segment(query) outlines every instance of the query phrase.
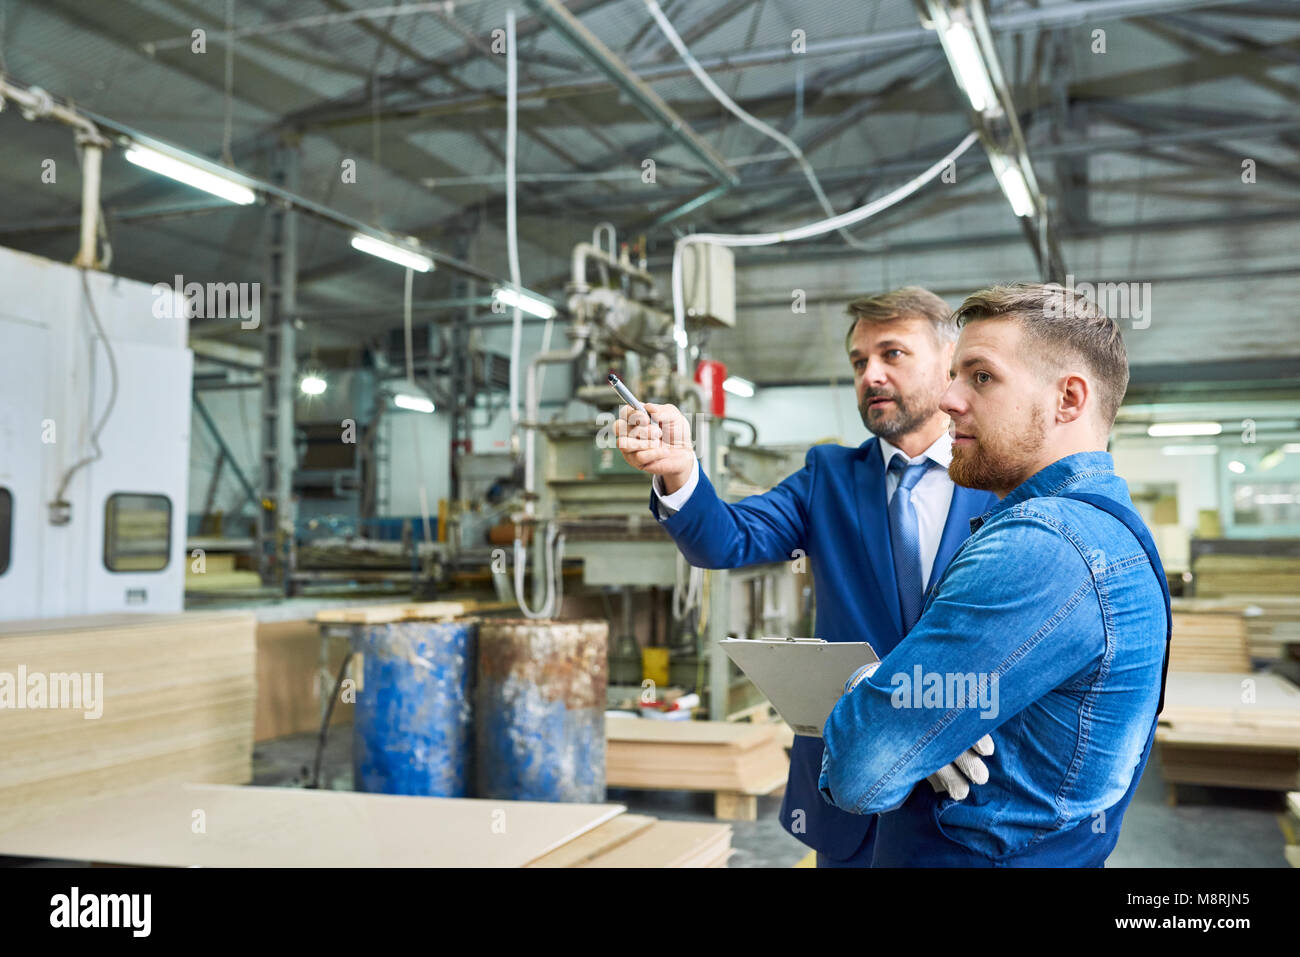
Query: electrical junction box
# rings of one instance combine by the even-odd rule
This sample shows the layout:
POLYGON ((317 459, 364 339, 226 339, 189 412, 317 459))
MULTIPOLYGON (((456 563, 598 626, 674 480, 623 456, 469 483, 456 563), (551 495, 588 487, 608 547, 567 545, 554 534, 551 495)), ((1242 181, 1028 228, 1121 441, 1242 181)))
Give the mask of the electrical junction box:
POLYGON ((685 309, 688 320, 711 325, 735 328, 735 276, 734 255, 731 248, 713 244, 701 243, 685 245, 682 255, 682 273, 685 309))

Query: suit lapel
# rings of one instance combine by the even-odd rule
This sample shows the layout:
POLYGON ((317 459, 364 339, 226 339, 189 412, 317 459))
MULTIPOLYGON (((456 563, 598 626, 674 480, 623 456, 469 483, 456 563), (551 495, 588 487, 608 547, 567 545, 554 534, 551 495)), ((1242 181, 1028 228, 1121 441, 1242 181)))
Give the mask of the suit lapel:
POLYGON ((897 633, 902 636, 902 620, 888 527, 884 466, 882 462, 877 439, 873 438, 861 447, 861 453, 854 461, 854 482, 863 544, 870 560, 867 564, 866 575, 875 584, 881 604, 888 610, 897 633))
POLYGON ((957 551, 970 535, 970 520, 983 514, 991 505, 992 497, 986 492, 955 486, 952 499, 929 581, 929 591, 937 585, 957 551))

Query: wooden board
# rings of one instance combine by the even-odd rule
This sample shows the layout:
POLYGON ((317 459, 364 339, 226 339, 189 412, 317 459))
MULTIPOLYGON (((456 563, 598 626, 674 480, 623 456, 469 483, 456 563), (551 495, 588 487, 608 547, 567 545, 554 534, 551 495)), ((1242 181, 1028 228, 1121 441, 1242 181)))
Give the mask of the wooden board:
MULTIPOLYGON (((319 679, 320 666, 321 628, 314 622, 309 620, 258 622, 256 633, 257 649, 257 695, 254 740, 260 742, 294 734, 319 731, 321 720, 320 686, 319 679)), ((348 649, 348 637, 330 637, 329 668, 332 682, 348 649)), ((354 704, 339 701, 334 709, 330 726, 351 726, 353 719, 354 704)))
POLYGON ((557 868, 576 867, 612 849, 646 830, 657 822, 654 817, 624 813, 590 830, 526 865, 531 868, 557 868))
POLYGON ((319 623, 332 624, 377 624, 408 620, 448 618, 463 615, 472 610, 474 603, 470 601, 436 601, 419 603, 396 603, 344 608, 334 608, 319 611, 314 619, 319 623))
POLYGON ((55 818, 21 828, 0 831, 0 854, 144 866, 301 867, 519 867, 539 858, 623 813, 624 806, 432 798, 299 789, 197 785, 163 785, 144 791, 80 805, 55 818), (199 819, 204 831, 195 833, 199 819))
POLYGON ((0 675, 71 674, 102 676, 100 717, 88 717, 89 708, 5 708, 0 711, 0 739, 4 740, 0 772, 0 828, 15 826, 90 798, 118 794, 160 782, 242 783, 250 779, 255 695, 254 617, 247 613, 216 612, 167 615, 112 615, 0 623, 0 675))
POLYGON ((730 825, 696 822, 668 821, 656 821, 651 827, 602 854, 579 865, 583 867, 620 868, 700 867, 723 866, 730 853, 731 829, 730 825))
POLYGON ((1265 673, 1214 674, 1187 672, 1171 672, 1168 677, 1164 710, 1160 716, 1158 735, 1179 732, 1184 742, 1199 740, 1209 743, 1271 744, 1275 746, 1300 748, 1300 689, 1279 676, 1265 673))

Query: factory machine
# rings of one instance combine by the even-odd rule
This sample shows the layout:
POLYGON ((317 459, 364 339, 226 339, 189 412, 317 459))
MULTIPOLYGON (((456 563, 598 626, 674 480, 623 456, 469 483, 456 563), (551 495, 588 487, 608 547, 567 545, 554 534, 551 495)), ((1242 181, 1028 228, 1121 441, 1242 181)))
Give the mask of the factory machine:
POLYGON ((192 364, 185 307, 173 291, 0 248, 0 527, 0 620, 130 611, 173 612, 181 610, 184 587, 192 364))
POLYGON ((768 490, 802 464, 802 456, 758 446, 755 426, 725 415, 722 364, 700 358, 712 333, 735 327, 734 260, 729 248, 694 245, 684 263, 686 333, 674 328, 672 305, 661 300, 655 281, 625 243, 616 254, 613 227, 607 228, 573 249, 568 298, 570 347, 535 356, 527 366, 524 428, 525 486, 520 528, 531 529, 531 593, 524 586, 524 547, 516 540, 514 581, 522 609, 532 614, 557 614, 562 561, 581 559, 583 585, 617 593, 622 611, 610 624, 610 681, 615 686, 640 686, 643 662, 632 633, 633 597, 637 590, 660 589, 673 592, 668 635, 669 683, 701 691, 715 720, 761 699, 722 654, 709 654, 723 636, 794 633, 805 605, 805 579, 795 574, 792 562, 727 571, 692 569, 648 510, 650 479, 624 462, 611 426, 621 402, 607 384, 607 372, 616 372, 642 402, 673 403, 687 415, 702 465, 725 501, 768 490), (537 375, 546 363, 572 363, 575 397, 593 406, 597 413, 587 421, 539 422, 537 375), (694 374, 682 375, 682 361, 682 353, 695 368, 694 374))

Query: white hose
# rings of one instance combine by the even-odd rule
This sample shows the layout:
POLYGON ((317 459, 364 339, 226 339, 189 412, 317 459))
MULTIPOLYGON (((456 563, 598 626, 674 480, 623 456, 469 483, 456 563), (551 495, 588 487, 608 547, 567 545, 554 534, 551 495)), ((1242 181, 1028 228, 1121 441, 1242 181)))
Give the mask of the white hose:
POLYGON ((781 231, 755 234, 719 234, 703 233, 684 236, 675 244, 672 266, 672 282, 674 317, 674 333, 677 344, 677 373, 684 377, 686 373, 686 340, 682 256, 685 247, 692 244, 707 243, 733 247, 765 246, 811 238, 860 222, 902 201, 938 175, 976 142, 979 133, 972 131, 951 151, 908 183, 856 209, 826 219, 781 231))
MULTIPOLYGON (((507 247, 510 277, 517 303, 521 288, 521 274, 518 249, 516 187, 517 117, 517 57, 515 45, 516 22, 514 9, 506 11, 507 79, 506 191, 507 205, 507 247)), ((522 311, 517 304, 513 308, 510 375, 509 385, 512 444, 518 449, 517 431, 519 418, 518 368, 520 364, 522 344, 522 311)))
MULTIPOLYGON (((511 283, 516 295, 516 303, 521 290, 521 275, 518 244, 516 181, 517 125, 517 94, 518 74, 516 44, 516 19, 514 9, 506 11, 507 100, 506 183, 507 207, 507 248, 511 283)), ((517 531, 514 541, 514 572, 516 600, 523 614, 530 619, 549 618, 557 614, 562 600, 562 574, 563 536, 557 536, 557 525, 553 522, 547 525, 541 558, 546 582, 546 591, 541 608, 533 611, 525 597, 524 580, 528 554, 517 531)), ((510 378, 510 405, 513 442, 527 457, 526 468, 531 466, 532 444, 518 441, 519 411, 518 371, 522 349, 522 312, 517 303, 513 308, 510 378)), ((533 509, 532 497, 527 496, 525 506, 530 516, 533 509)), ((549 322, 544 336, 549 345, 551 329, 549 322)), ((532 423, 524 426, 531 430, 532 423)))
MULTIPOLYGON (((655 0, 644 0, 647 8, 665 36, 691 71, 714 98, 730 112, 747 125, 780 144, 798 163, 820 204, 829 217, 837 213, 825 193, 812 167, 797 144, 785 135, 746 111, 718 86, 689 51, 684 42, 655 0)), ((848 245, 864 251, 869 248, 841 227, 838 231, 848 245)))

